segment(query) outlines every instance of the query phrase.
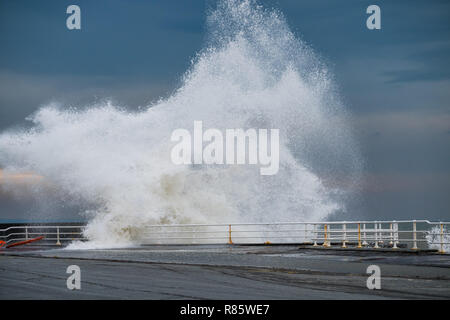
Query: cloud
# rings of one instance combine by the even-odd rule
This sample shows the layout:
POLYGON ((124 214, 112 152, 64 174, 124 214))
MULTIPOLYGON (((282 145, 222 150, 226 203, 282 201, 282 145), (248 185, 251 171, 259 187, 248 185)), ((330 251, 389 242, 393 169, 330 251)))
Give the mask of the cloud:
POLYGON ((402 112, 398 111, 388 111, 381 113, 369 113, 360 115, 355 117, 357 126, 360 131, 375 133, 379 136, 381 134, 394 136, 401 134, 412 134, 425 136, 446 134, 450 129, 450 112, 444 112, 428 113, 415 111, 406 111, 402 112))
POLYGON ((67 106, 82 108, 93 104, 103 99, 111 99, 126 108, 135 109, 140 106, 145 106, 171 92, 175 86, 163 80, 159 81, 147 79, 125 78, 119 78, 99 76, 87 76, 61 75, 57 76, 13 73, 0 70, 0 132, 7 127, 22 123, 24 119, 44 105, 54 102, 67 106))
MULTIPOLYGON (((443 44, 441 43, 432 43, 428 45, 426 49, 418 48, 412 48, 413 54, 406 55, 403 53, 404 57, 398 67, 394 67, 390 70, 382 73, 382 75, 388 78, 387 83, 416 82, 416 81, 425 82, 429 81, 433 82, 449 80, 450 78, 450 62, 448 58, 450 54, 450 45, 448 41, 443 44)), ((408 52, 411 50, 405 50, 407 47, 402 51, 408 52)))
POLYGON ((434 186, 434 189, 450 189, 450 173, 417 173, 413 174, 409 173, 379 173, 377 174, 367 174, 364 176, 360 185, 361 191, 367 193, 402 193, 423 192, 424 194, 430 191, 430 187, 434 186))
POLYGON ((0 185, 18 185, 33 184, 40 183, 43 181, 44 177, 40 175, 32 173, 10 173, 6 172, 2 169, 0 169, 0 185))
POLYGON ((389 78, 388 83, 413 82, 419 81, 426 82, 430 81, 433 82, 449 80, 450 78, 450 61, 448 57, 450 54, 450 41, 446 41, 442 42, 434 42, 430 43, 425 46, 404 46, 402 56, 401 62, 399 62, 399 67, 395 67, 381 74, 389 78), (411 51, 414 52, 411 54, 406 54, 411 51), (408 65, 406 69, 404 65, 408 65))
POLYGON ((433 68, 426 67, 404 70, 391 71, 383 73, 383 75, 389 77, 390 79, 387 83, 413 82, 418 81, 435 81, 450 80, 450 69, 437 66, 433 68))

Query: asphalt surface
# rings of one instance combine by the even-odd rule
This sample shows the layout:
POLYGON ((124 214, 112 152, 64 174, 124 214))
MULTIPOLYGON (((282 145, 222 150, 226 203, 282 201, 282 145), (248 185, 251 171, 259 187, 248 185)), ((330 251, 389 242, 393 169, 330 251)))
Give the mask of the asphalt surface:
POLYGON ((146 246, 135 248, 100 250, 76 250, 29 248, 0 251, 0 299, 253 299, 257 300, 270 299, 450 299, 450 256, 431 253, 416 254, 403 252, 320 249, 304 248, 297 246, 192 245, 188 246, 146 246), (81 290, 68 290, 66 283, 68 276, 66 270, 69 265, 78 265, 81 270, 81 290), (369 265, 378 265, 381 271, 381 290, 369 290, 366 285, 369 265))

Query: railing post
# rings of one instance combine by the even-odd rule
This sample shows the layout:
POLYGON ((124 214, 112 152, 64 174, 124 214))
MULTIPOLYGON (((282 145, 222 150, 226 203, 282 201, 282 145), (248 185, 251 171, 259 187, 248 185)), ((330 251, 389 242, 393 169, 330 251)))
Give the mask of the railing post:
POLYGON ((317 234, 316 229, 317 231, 317 226, 315 223, 313 226, 313 231, 314 241, 313 246, 318 246, 317 241, 317 234))
POLYGON ((444 253, 445 253, 443 241, 444 237, 443 239, 443 224, 441 221, 440 226, 440 250, 439 252, 443 254, 444 253))
POLYGON ((59 246, 61 245, 60 238, 60 231, 58 226, 57 229, 57 240, 56 245, 60 245, 59 246))
POLYGON ((358 223, 358 246, 356 247, 360 248, 362 247, 361 242, 361 225, 362 224, 358 223))
POLYGON ((346 241, 347 237, 346 230, 346 223, 344 223, 343 226, 343 239, 342 248, 346 248, 346 241))
POLYGON ((390 238, 389 245, 393 245, 393 224, 391 223, 389 224, 390 234, 390 238))
POLYGON ((379 248, 378 243, 378 231, 377 233, 378 223, 376 222, 374 223, 374 227, 375 243, 374 248, 379 248))
POLYGON ((398 235, 398 225, 394 219, 393 223, 394 221, 393 225, 394 231, 393 238, 394 236, 393 243, 393 249, 397 249, 398 235))
POLYGON ((416 220, 413 220, 413 245, 412 249, 415 250, 417 250, 418 249, 417 244, 417 235, 416 220))
POLYGON ((329 224, 328 227, 328 247, 331 247, 332 241, 331 243, 332 239, 332 233, 331 228, 332 224, 329 224))
POLYGON ((368 244, 367 239, 366 229, 366 225, 364 222, 363 227, 363 231, 364 229, 363 236, 363 240, 362 244, 365 246, 369 245, 368 244))
POLYGON ((379 223, 378 228, 378 235, 379 243, 383 244, 384 243, 383 236, 382 227, 382 223, 379 223))
POLYGON ((231 227, 231 223, 229 226, 229 237, 228 244, 233 244, 232 240, 231 231, 232 233, 231 227))
POLYGON ((327 238, 328 240, 328 229, 327 224, 324 224, 324 240, 323 245, 324 247, 328 247, 329 246, 328 242, 327 238))
POLYGON ((25 226, 25 239, 28 240, 28 228, 29 227, 25 226))
POLYGON ((304 227, 304 243, 307 243, 307 228, 308 226, 305 222, 304 227))

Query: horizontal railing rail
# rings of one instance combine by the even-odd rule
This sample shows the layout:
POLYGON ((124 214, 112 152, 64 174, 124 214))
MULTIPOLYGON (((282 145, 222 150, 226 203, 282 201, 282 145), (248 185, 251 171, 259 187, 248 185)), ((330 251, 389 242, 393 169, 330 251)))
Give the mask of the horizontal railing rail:
POLYGON ((6 245, 22 241, 26 241, 43 236, 43 239, 35 243, 38 245, 61 245, 64 243, 68 243, 75 240, 87 240, 83 235, 84 225, 23 225, 21 226, 11 226, 0 230, 0 240, 4 241, 6 245))
MULTIPOLYGON (((202 244, 206 243, 227 244, 287 243, 304 244, 327 247, 339 245, 344 248, 351 247, 361 248, 366 247, 378 248, 382 247, 396 249, 401 247, 414 250, 427 249, 436 249, 442 253, 448 252, 450 247, 450 222, 432 222, 428 220, 372 221, 363 220, 361 221, 337 221, 257 223, 207 224, 168 224, 164 225, 150 224, 140 227, 136 242, 142 244, 202 244)), ((10 226, 0 230, 0 240, 4 241, 6 245, 43 236, 44 240, 34 243, 38 245, 63 245, 75 240, 87 240, 84 234, 85 226, 81 225, 32 225, 10 226)))

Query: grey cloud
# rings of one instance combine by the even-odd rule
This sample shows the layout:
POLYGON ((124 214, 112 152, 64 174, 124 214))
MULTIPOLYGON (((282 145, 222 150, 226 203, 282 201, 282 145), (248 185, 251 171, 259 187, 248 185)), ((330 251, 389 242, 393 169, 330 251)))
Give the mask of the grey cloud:
POLYGON ((105 99, 110 99, 118 103, 121 107, 133 109, 146 106, 156 100, 169 94, 179 84, 176 82, 143 80, 134 78, 97 77, 89 76, 50 76, 19 74, 0 72, 0 129, 20 123, 28 116, 44 105, 53 102, 58 102, 64 105, 81 107, 93 104, 105 99))

